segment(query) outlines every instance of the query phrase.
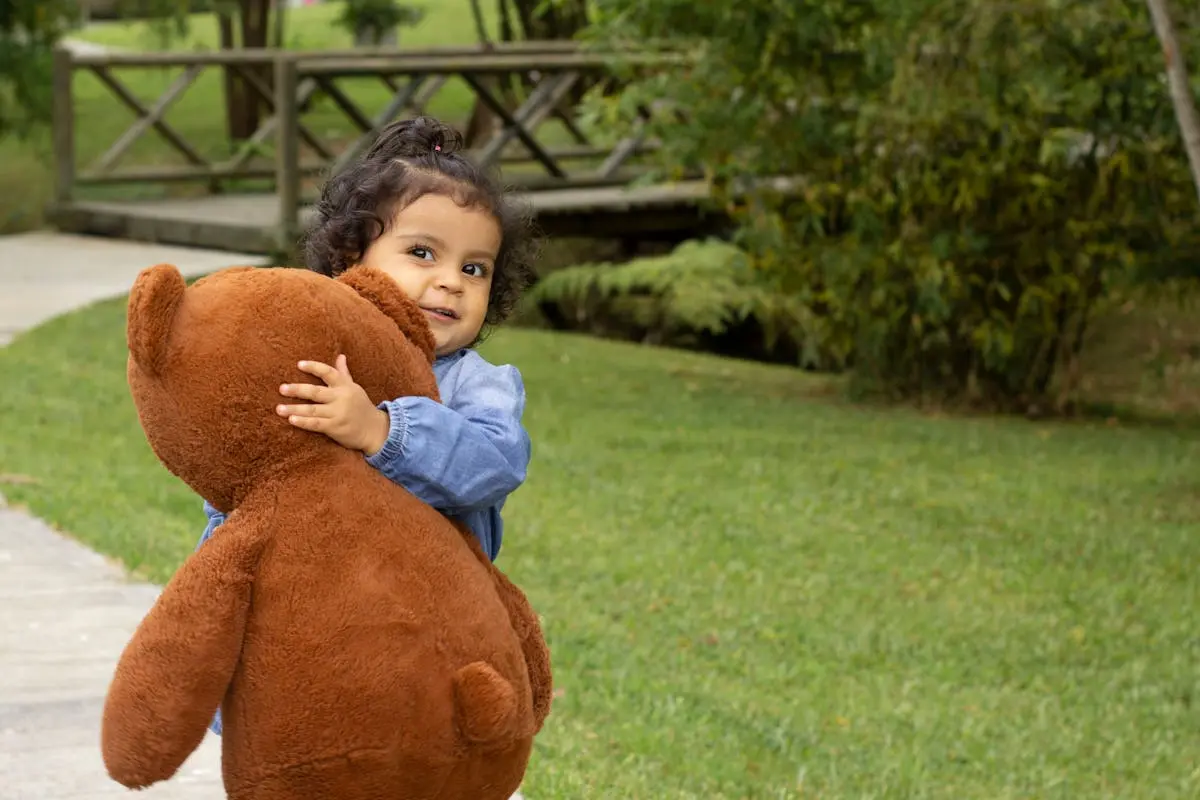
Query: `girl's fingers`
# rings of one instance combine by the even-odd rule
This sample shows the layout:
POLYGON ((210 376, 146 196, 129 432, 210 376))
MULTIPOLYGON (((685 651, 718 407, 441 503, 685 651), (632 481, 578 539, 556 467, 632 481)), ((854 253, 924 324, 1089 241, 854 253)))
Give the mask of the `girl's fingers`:
POLYGON ((282 416, 312 418, 326 418, 330 417, 327 406, 323 405, 312 405, 308 404, 292 405, 281 404, 277 406, 277 413, 282 416))
POLYGON ((335 396, 333 391, 327 386, 304 383, 297 384, 282 384, 279 393, 285 396, 314 401, 320 403, 330 402, 335 396))
POLYGON ((313 361, 302 361, 298 363, 298 368, 302 371, 319 378, 324 381, 327 385, 332 386, 337 385, 344 377, 335 368, 321 362, 313 361))
POLYGON ((288 417, 288 422, 293 426, 307 430, 312 431, 322 432, 328 423, 328 420, 318 417, 303 416, 294 415, 288 417))

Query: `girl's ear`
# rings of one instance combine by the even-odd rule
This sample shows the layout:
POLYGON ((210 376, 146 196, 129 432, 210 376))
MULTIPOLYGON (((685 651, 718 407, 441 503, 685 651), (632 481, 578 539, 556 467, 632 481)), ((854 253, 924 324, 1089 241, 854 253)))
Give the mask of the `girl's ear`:
POLYGON ((418 305, 407 296, 393 280, 380 270, 356 265, 342 273, 336 280, 348 286, 393 320, 404 336, 421 350, 431 364, 434 360, 436 344, 430 325, 418 305))
POLYGON ((153 376, 158 376, 166 365, 172 327, 186 290, 186 283, 178 268, 170 264, 160 264, 143 270, 135 280, 128 298, 126 333, 130 356, 137 366, 147 374, 153 376))

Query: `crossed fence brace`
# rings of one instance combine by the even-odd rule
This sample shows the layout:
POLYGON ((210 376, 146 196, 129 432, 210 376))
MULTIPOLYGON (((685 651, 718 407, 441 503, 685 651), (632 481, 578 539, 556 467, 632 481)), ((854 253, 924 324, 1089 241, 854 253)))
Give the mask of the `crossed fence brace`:
POLYGON ((67 67, 89 69, 138 118, 88 170, 78 176, 79 183, 105 183, 126 180, 172 180, 271 177, 277 169, 252 166, 268 141, 279 140, 281 119, 288 117, 298 137, 320 160, 291 167, 306 174, 327 169, 336 172, 370 145, 383 127, 403 113, 419 114, 452 77, 459 77, 500 123, 471 153, 478 162, 489 167, 505 161, 535 161, 546 173, 540 182, 560 185, 613 183, 629 177, 621 169, 635 155, 657 146, 646 141, 647 111, 643 109, 636 128, 610 148, 596 147, 574 119, 570 93, 620 88, 607 65, 611 55, 581 53, 570 43, 525 43, 521 46, 484 50, 447 50, 413 53, 300 55, 265 51, 242 51, 236 54, 142 54, 69 57, 67 67), (229 158, 214 164, 205 159, 163 117, 210 65, 234 70, 270 113, 229 158), (299 119, 320 93, 329 98, 360 132, 356 139, 338 153, 299 119), (183 71, 151 105, 146 105, 112 74, 111 66, 183 66, 183 71), (117 164, 137 140, 153 129, 188 162, 188 167, 116 170, 117 164), (336 84, 340 78, 377 76, 391 90, 391 99, 373 116, 369 116, 336 84), (537 131, 550 119, 561 121, 576 145, 552 150, 538 141, 537 131), (602 157, 601 165, 585 175, 567 171, 563 160, 602 157), (274 88, 262 79, 261 68, 272 64, 276 75, 274 88), (281 74, 293 91, 290 97, 280 95, 281 74), (511 153, 515 141, 526 153, 511 153))

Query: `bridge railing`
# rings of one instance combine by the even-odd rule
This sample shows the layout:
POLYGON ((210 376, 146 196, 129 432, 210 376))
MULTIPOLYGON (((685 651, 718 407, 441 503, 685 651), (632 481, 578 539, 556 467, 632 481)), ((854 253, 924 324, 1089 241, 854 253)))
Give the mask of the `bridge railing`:
POLYGON ((81 187, 192 184, 212 193, 264 182, 278 195, 282 236, 295 234, 300 207, 320 176, 341 167, 370 144, 380 129, 395 118, 430 111, 465 126, 464 115, 478 103, 489 113, 470 155, 487 166, 502 165, 507 182, 527 188, 598 186, 627 182, 642 171, 637 158, 657 146, 638 129, 619 135, 587 129, 581 122, 581 98, 590 93, 620 91, 613 64, 653 66, 669 56, 590 51, 570 42, 527 42, 502 45, 421 50, 286 51, 266 49, 200 52, 136 53, 74 53, 64 48, 56 54, 53 140, 56 160, 56 201, 66 204, 81 187), (202 80, 211 80, 213 71, 238 74, 263 109, 256 131, 236 143, 215 128, 228 129, 223 95, 214 90, 191 104, 191 115, 208 133, 204 146, 167 120, 167 112, 187 101, 184 96, 202 80), (76 77, 86 73, 135 117, 128 127, 115 128, 112 117, 122 113, 97 95, 94 82, 86 118, 78 112, 76 77), (153 159, 130 155, 152 130, 160 139, 153 159), (141 80, 141 92, 131 89, 139 72, 154 74, 154 80, 141 80), (79 159, 81 140, 93 158, 79 159), (95 124, 97 107, 103 110, 104 125, 95 124), (98 140, 119 129, 109 144, 98 140), (147 99, 146 83, 159 92, 147 99), (183 163, 164 164, 164 157, 183 163), (84 119, 90 130, 78 129, 84 119))

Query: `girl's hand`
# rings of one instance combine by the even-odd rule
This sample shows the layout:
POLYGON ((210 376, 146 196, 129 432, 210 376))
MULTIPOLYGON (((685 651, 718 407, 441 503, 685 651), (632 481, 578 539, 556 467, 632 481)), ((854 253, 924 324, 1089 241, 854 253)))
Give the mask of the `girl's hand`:
POLYGON ((308 384, 285 384, 280 387, 280 393, 288 397, 310 400, 313 404, 280 404, 276 411, 296 427, 324 434, 345 447, 362 452, 369 456, 379 453, 386 441, 390 426, 388 414, 374 405, 362 388, 351 377, 345 355, 338 355, 335 367, 316 361, 303 361, 298 364, 299 369, 322 380, 326 385, 308 384))

